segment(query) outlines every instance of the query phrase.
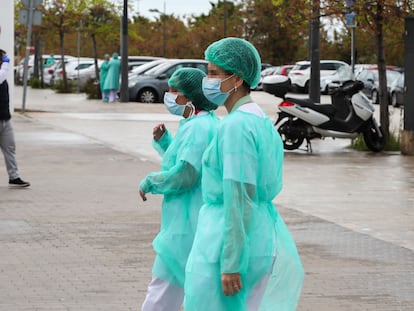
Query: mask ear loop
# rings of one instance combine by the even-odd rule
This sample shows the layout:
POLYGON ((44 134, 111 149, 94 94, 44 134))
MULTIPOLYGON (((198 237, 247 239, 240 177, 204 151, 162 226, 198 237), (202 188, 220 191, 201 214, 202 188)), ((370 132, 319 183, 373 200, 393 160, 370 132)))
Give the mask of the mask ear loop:
POLYGON ((190 107, 191 111, 189 115, 189 117, 193 116, 195 112, 195 107, 192 103, 191 101, 189 102, 187 102, 186 106, 190 107))
POLYGON ((242 81, 240 85, 241 86, 238 86, 236 85, 237 81, 236 81, 235 85, 233 89, 234 89, 234 93, 236 93, 238 90, 243 84, 244 83, 242 79, 241 81, 242 81))

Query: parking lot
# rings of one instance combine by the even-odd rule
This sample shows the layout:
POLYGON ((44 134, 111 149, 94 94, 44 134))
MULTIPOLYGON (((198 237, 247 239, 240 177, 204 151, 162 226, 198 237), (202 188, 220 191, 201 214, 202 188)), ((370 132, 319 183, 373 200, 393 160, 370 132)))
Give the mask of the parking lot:
MULTIPOLYGON (((152 126, 163 121, 175 132, 178 119, 166 113, 164 105, 129 103, 105 104, 97 100, 86 101, 83 94, 58 95, 49 90, 30 90, 28 94, 27 113, 23 116, 17 113, 14 119, 21 175, 32 183, 31 189, 11 191, 4 182, 0 187, 0 241, 3 254, 0 258, 0 310, 138 310, 149 280, 153 256, 151 242, 158 229, 160 196, 150 196, 146 203, 139 202, 137 183, 146 173, 158 169, 160 160, 151 147, 152 126)), ((412 224, 414 219, 414 159, 392 151, 375 154, 355 151, 347 148, 348 140, 315 141, 312 155, 303 150, 285 153, 284 188, 275 201, 295 238, 305 267, 306 277, 298 310, 370 310, 414 310, 414 232, 412 224)), ((264 93, 254 92, 253 97, 271 116, 276 114, 278 99, 264 93)), ((16 87, 13 101, 17 109, 20 105, 21 88, 16 87)), ((0 170, 0 180, 7 180, 3 165, 0 170)), ((222 116, 226 113, 219 109, 218 114, 222 116)), ((395 109, 396 119, 400 111, 395 109)))

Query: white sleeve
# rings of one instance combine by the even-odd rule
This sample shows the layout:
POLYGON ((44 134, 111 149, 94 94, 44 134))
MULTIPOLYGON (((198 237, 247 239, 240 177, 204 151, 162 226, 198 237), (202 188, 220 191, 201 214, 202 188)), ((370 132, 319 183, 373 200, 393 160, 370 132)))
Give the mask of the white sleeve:
POLYGON ((1 64, 0 71, 0 84, 2 83, 6 80, 9 66, 9 63, 8 62, 4 62, 1 64))

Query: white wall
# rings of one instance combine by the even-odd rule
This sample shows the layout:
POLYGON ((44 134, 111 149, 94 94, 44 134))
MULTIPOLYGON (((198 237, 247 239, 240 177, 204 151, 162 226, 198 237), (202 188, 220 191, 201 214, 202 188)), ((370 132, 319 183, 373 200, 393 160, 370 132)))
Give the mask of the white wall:
POLYGON ((14 0, 0 0, 0 48, 6 51, 8 56, 10 59, 10 67, 9 71, 8 82, 10 90, 10 102, 11 110, 13 110, 13 91, 14 85, 13 72, 14 62, 14 0))

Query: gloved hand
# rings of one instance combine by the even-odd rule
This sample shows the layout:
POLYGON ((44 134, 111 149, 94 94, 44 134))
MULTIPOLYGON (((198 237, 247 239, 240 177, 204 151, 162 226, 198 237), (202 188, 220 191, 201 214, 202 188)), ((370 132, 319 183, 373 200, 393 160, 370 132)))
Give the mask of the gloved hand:
POLYGON ((5 63, 7 62, 8 64, 10 61, 10 59, 6 56, 8 55, 3 55, 2 58, 2 62, 5 63))

